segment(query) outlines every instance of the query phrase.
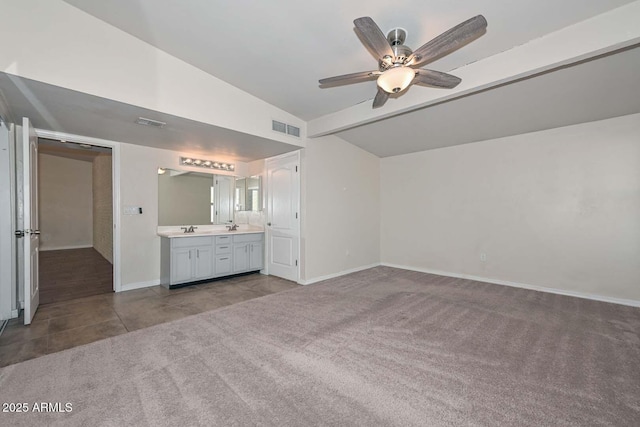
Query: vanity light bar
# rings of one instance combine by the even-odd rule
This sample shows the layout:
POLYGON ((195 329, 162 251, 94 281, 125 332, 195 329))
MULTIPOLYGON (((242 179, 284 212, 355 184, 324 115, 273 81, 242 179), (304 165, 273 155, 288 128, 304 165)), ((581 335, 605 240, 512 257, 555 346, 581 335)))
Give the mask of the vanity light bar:
POLYGON ((180 164, 182 165, 195 166, 228 171, 235 171, 235 165, 228 163, 209 160, 197 159, 189 157, 180 157, 180 164))

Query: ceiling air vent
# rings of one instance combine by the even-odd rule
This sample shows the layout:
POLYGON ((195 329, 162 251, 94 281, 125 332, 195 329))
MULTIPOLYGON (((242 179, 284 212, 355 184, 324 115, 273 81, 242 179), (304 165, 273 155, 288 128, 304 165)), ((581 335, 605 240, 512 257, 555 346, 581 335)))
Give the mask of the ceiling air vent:
POLYGON ((281 133, 297 137, 300 137, 300 128, 295 126, 274 120, 272 120, 272 130, 281 133))
POLYGON ((141 117, 139 117, 136 121, 137 124, 154 127, 161 128, 165 126, 167 124, 164 122, 155 120, 141 117))

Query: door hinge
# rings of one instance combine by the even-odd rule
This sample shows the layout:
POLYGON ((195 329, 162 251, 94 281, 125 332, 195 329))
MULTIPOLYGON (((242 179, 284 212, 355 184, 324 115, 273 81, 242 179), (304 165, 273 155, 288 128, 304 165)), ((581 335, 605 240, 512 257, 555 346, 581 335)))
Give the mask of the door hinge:
POLYGON ((296 211, 295 216, 296 220, 298 218, 298 214, 296 211))
POLYGON ((295 265, 298 266, 298 260, 295 260, 295 265))
POLYGON ((298 166, 295 166, 295 172, 298 172, 298 166))

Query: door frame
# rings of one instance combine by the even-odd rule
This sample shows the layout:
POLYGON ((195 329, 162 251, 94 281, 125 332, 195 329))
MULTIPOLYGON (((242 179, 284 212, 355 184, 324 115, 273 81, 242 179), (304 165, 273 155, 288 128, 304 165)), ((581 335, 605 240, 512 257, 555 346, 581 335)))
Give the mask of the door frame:
POLYGON ((301 255, 302 214, 301 207, 301 186, 302 182, 301 178, 302 174, 301 149, 264 159, 264 169, 263 173, 265 178, 263 181, 264 185, 264 191, 263 204, 265 211, 264 223, 265 235, 264 258, 265 262, 263 271, 268 275, 270 274, 269 269, 269 245, 271 234, 271 229, 265 225, 269 217, 269 208, 268 199, 270 190, 268 184, 268 161, 275 160, 291 157, 296 159, 299 170, 296 175, 297 183, 297 200, 296 209, 298 213, 297 254, 296 253, 298 262, 296 283, 301 284, 301 274, 303 261, 301 255))
POLYGON ((113 224, 114 229, 113 236, 113 291, 118 292, 122 291, 121 272, 121 233, 120 196, 121 146, 120 142, 59 132, 35 128, 38 138, 44 138, 62 140, 75 143, 86 144, 108 148, 112 148, 112 192, 113 224))
POLYGON ((1 162, 8 166, 7 170, 2 172, 0 186, 5 186, 3 191, 7 191, 8 197, 8 204, 3 208, 9 216, 0 221, 0 237, 3 248, 0 248, 0 267, 4 270, 4 274, 0 279, 0 332, 4 320, 18 317, 19 313, 18 307, 17 268, 17 247, 14 232, 17 228, 15 214, 15 187, 16 183, 15 176, 15 126, 0 117, 0 136, 3 140, 2 148, 6 147, 6 151, 1 162), (6 252, 2 249, 8 249, 6 252))

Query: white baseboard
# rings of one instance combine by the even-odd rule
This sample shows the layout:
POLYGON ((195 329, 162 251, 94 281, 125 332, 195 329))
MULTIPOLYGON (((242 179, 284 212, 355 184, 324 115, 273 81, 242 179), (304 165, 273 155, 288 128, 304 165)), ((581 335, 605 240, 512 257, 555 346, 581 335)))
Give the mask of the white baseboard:
POLYGON ((139 282, 131 283, 127 284, 123 284, 118 292, 126 291, 144 288, 153 286, 160 285, 160 279, 156 279, 151 281, 139 282))
POLYGON ((298 283, 302 285, 307 285, 334 278, 342 276, 348 274, 360 271, 379 266, 379 263, 375 263, 369 265, 357 267, 352 269, 346 270, 331 274, 314 278, 303 280, 299 280, 298 283))
POLYGON ((636 300, 618 298, 592 294, 555 288, 551 288, 514 282, 498 279, 494 279, 471 275, 443 271, 437 270, 420 268, 408 266, 389 263, 382 263, 379 265, 390 267, 433 274, 442 276, 459 278, 513 287, 575 297, 635 307, 640 307, 640 301, 636 300))
POLYGON ((43 251, 64 250, 75 249, 92 248, 94 246, 92 245, 74 245, 70 246, 66 246, 46 247, 41 247, 38 249, 42 252, 43 251))

